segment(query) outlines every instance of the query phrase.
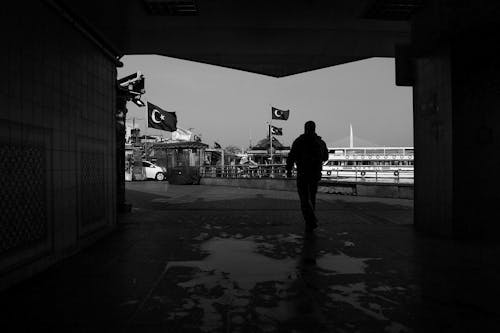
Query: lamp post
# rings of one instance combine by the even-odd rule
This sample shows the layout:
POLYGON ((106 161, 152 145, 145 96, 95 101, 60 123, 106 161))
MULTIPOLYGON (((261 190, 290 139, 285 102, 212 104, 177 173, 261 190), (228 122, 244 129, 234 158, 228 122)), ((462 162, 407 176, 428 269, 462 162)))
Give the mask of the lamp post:
POLYGON ((130 100, 140 107, 145 106, 144 102, 142 102, 140 98, 145 92, 145 79, 140 71, 117 80, 117 92, 116 96, 117 100, 115 116, 116 150, 116 166, 117 208, 118 212, 125 212, 130 211, 131 205, 125 203, 125 138, 126 128, 125 124, 127 111, 126 104, 130 100))

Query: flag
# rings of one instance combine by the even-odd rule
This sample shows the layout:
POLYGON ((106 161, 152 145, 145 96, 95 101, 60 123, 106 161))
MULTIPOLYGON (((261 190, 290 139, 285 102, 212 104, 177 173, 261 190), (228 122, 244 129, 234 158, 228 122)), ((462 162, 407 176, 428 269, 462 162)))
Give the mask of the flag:
POLYGON ((177 118, 175 112, 169 112, 164 110, 153 104, 148 102, 147 104, 148 108, 148 127, 157 129, 167 131, 173 132, 177 130, 177 118))
POLYGON ((192 141, 193 137, 193 133, 191 131, 183 129, 179 127, 178 127, 176 131, 172 132, 172 140, 179 141, 192 141))
POLYGON ((272 119, 283 120, 287 120, 289 117, 289 110, 282 110, 272 107, 272 119))
POLYGON ((221 149, 221 145, 216 142, 214 142, 214 148, 217 149, 221 149))
POLYGON ((271 125, 271 131, 272 135, 279 136, 283 135, 283 133, 282 128, 279 128, 271 125))

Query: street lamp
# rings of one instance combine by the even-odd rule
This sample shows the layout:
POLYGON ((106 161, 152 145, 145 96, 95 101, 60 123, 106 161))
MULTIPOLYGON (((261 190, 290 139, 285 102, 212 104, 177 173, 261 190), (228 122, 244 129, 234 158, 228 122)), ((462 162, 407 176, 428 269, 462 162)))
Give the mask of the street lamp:
POLYGON ((140 96, 137 96, 133 98, 132 101, 135 104, 139 107, 144 107, 145 105, 145 104, 140 98, 140 96))

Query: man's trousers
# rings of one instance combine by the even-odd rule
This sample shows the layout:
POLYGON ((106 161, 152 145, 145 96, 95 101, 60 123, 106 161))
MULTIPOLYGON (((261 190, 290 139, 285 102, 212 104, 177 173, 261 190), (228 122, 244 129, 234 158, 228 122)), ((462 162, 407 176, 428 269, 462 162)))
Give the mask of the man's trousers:
POLYGON ((316 198, 319 180, 313 179, 306 177, 300 177, 300 175, 297 179, 297 188, 301 204, 301 209, 307 226, 308 225, 314 225, 318 222, 315 214, 316 198))

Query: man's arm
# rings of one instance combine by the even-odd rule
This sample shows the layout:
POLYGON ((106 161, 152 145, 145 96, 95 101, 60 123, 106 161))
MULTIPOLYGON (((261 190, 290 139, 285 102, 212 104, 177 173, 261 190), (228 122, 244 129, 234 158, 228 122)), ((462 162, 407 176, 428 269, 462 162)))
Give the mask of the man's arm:
POLYGON ((287 176, 291 177, 291 172, 293 168, 293 166, 296 161, 296 146, 295 141, 292 145, 291 149, 287 157, 287 161, 286 166, 287 176))
POLYGON ((328 149, 325 142, 323 140, 322 142, 322 160, 323 162, 328 160, 329 156, 328 149))

